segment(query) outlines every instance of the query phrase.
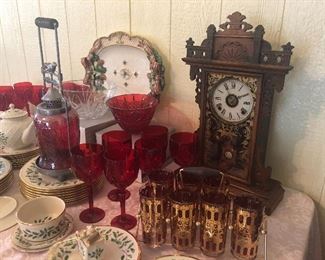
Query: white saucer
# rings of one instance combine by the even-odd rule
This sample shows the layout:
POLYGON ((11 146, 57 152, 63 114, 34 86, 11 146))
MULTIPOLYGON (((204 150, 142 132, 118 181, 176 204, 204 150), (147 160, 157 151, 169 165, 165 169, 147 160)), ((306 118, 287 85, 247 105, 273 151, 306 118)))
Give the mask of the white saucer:
POLYGON ((49 240, 47 240, 43 242, 35 242, 27 240, 23 237, 21 231, 19 227, 16 228, 12 234, 11 238, 12 242, 12 246, 17 250, 23 252, 39 252, 48 250, 48 248, 60 240, 63 239, 69 235, 73 229, 73 217, 66 213, 65 216, 65 225, 62 230, 60 234, 53 238, 49 240))
POLYGON ((17 205, 17 201, 14 198, 6 196, 0 196, 0 206, 1 204, 0 211, 0 219, 2 219, 9 215, 10 214, 15 210, 17 205))

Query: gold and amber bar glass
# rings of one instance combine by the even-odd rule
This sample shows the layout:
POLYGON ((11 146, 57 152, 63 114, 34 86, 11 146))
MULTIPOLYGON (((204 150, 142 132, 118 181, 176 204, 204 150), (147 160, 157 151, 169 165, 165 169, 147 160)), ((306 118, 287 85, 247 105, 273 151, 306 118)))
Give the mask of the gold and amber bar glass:
POLYGON ((171 240, 173 247, 179 250, 186 250, 194 247, 196 235, 196 224, 198 213, 198 194, 190 191, 184 190, 179 190, 169 195, 171 207, 170 225, 171 229, 171 240))
POLYGON ((233 226, 231 238, 231 251, 234 256, 238 259, 245 260, 251 260, 256 258, 258 250, 258 244, 260 231, 263 220, 264 210, 264 203, 260 200, 256 198, 248 197, 239 197, 234 199, 233 208, 233 226))
POLYGON ((154 248, 159 246, 165 243, 166 239, 167 227, 166 220, 169 213, 167 203, 167 199, 168 193, 164 186, 158 186, 154 184, 148 184, 141 189, 140 190, 140 204, 141 214, 140 212, 142 227, 142 231, 143 239, 144 243, 154 248))
POLYGON ((201 198, 201 209, 200 224, 201 222, 200 231, 200 247, 202 252, 206 255, 213 257, 215 257, 225 252, 225 247, 228 224, 229 201, 226 196, 222 193, 218 192, 210 192, 205 194, 201 198))

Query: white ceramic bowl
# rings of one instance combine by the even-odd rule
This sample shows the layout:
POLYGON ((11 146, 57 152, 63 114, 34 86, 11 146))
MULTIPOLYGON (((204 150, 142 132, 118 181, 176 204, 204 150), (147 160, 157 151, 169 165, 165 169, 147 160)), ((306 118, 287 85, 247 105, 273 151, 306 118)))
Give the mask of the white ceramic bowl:
POLYGON ((51 239, 60 234, 61 230, 64 225, 65 206, 65 202, 61 199, 57 197, 51 196, 45 196, 30 200, 23 204, 18 210, 16 214, 18 224, 20 228, 25 239, 36 242, 40 242, 45 241, 51 239))

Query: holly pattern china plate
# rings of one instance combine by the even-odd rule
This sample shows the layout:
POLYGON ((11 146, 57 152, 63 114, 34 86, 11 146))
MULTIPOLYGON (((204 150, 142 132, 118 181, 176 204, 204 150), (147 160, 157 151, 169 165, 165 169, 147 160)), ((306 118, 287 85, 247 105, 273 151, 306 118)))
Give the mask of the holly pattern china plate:
MULTIPOLYGON (((104 239, 106 243, 106 246, 103 259, 126 260, 140 260, 140 249, 138 244, 135 238, 128 232, 118 228, 109 226, 96 226, 95 228, 104 239)), ((48 253, 48 260, 82 260, 82 257, 79 251, 78 244, 75 235, 73 235, 63 241, 57 243, 51 247, 48 253)), ((89 259, 93 260, 97 259, 96 256, 89 256, 89 259)))
MULTIPOLYGON (((25 239, 23 234, 19 227, 16 228, 13 233, 11 238, 12 240, 12 244, 15 249, 22 252, 39 252, 47 250, 48 248, 60 240, 65 238, 66 237, 72 232, 73 228, 73 219, 70 215, 66 213, 62 224, 62 228, 59 234, 53 238, 46 240, 42 242, 36 242, 25 239)), ((44 232, 43 234, 35 234, 44 236, 44 232)))

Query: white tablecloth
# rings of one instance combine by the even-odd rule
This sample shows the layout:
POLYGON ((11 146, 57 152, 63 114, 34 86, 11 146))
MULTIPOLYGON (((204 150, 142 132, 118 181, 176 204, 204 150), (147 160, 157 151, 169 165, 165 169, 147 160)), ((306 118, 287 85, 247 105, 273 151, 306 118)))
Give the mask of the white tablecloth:
MULTIPOLYGON (((302 193, 291 189, 286 188, 284 198, 272 215, 268 219, 268 260, 321 260, 321 253, 319 227, 316 209, 314 203, 309 197, 302 193)), ((11 247, 11 237, 14 227, 0 233, 0 260, 9 260, 20 259, 24 260, 35 259, 46 259, 47 253, 22 253, 17 251, 11 247)), ((141 243, 142 260, 153 260, 157 256, 176 254, 182 254, 194 256, 200 259, 213 259, 203 255, 198 248, 185 252, 178 252, 169 245, 165 245, 159 248, 152 249, 141 243)), ((102 191, 95 197, 95 205, 104 209, 106 213, 106 217, 97 224, 102 225, 109 225, 112 217, 118 215, 120 210, 119 203, 109 201, 106 196, 109 190, 113 187, 107 183, 102 191)), ((141 183, 134 183, 129 188, 132 194, 131 198, 126 203, 126 212, 136 215, 138 211, 138 203, 139 205, 138 192, 141 183)), ((81 210, 87 207, 87 202, 84 202, 79 205, 68 207, 67 212, 74 217, 75 230, 84 228, 87 225, 79 221, 78 216, 81 210)), ((6 192, 2 195, 19 197, 18 179, 16 173, 14 185, 6 192)), ((230 235, 228 235, 228 240, 225 254, 217 258, 219 259, 234 259, 230 253, 229 242, 230 235)), ((259 252, 258 259, 264 259, 263 238, 262 238, 259 252)), ((135 234, 136 228, 130 231, 135 234)))

